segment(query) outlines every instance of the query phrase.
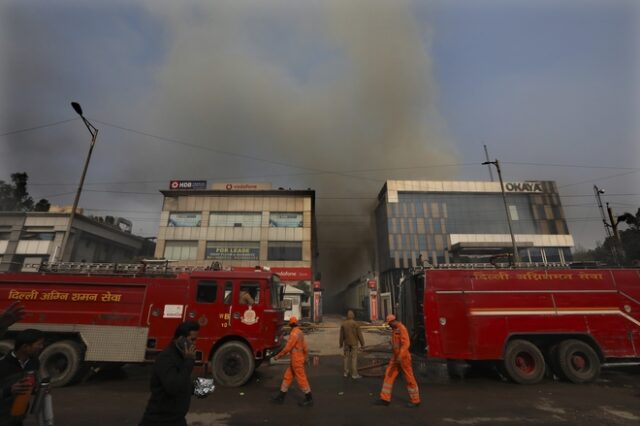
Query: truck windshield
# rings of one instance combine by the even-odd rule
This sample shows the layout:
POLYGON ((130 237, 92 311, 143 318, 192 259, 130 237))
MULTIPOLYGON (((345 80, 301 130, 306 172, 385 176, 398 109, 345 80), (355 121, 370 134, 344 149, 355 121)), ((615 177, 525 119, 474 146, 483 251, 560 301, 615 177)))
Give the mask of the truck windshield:
POLYGON ((273 275, 271 281, 271 286, 270 290, 271 296, 272 307, 278 309, 282 308, 282 304, 283 288, 284 284, 282 283, 277 275, 273 275))

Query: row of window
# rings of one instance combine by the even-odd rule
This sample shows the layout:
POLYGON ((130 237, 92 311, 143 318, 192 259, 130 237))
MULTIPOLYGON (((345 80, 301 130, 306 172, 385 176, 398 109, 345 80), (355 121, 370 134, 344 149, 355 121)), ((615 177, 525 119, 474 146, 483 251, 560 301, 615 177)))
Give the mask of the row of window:
MULTIPOLYGON (((234 303, 250 305, 260 304, 260 284, 257 282, 246 282, 242 281, 240 285, 240 291, 234 303)), ((217 281, 210 281, 201 281, 198 283, 196 300, 200 303, 217 303, 219 299, 218 294, 218 290, 219 286, 217 281)), ((224 283, 222 298, 224 304, 228 305, 232 304, 233 283, 230 280, 224 283)))
MULTIPOLYGON (((211 212, 209 218, 209 227, 260 227, 262 223, 262 212, 211 212)), ((303 228, 303 212, 269 212, 269 227, 284 228, 303 228)), ((168 227, 200 227, 202 223, 202 214, 197 212, 177 212, 169 214, 168 227)))
MULTIPOLYGON (((205 254, 204 258, 208 260, 260 260, 260 241, 207 241, 205 248, 205 254)), ((296 241, 290 242, 286 241, 268 241, 267 260, 276 261, 302 261, 302 241, 296 241)), ((174 260, 197 260, 198 241, 167 241, 165 245, 164 258, 174 260)))

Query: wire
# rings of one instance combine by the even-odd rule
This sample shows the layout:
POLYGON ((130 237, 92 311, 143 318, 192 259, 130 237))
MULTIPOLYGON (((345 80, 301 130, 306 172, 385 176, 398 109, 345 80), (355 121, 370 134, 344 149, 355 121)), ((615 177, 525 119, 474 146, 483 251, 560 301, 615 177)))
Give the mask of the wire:
POLYGON ((171 143, 189 147, 218 153, 219 154, 241 158, 290 168, 294 168, 329 174, 358 179, 369 180, 379 182, 381 179, 373 179, 359 176, 355 176, 333 171, 329 171, 295 165, 283 162, 261 158, 245 154, 241 154, 223 150, 208 147, 188 142, 185 142, 174 138, 170 138, 120 126, 95 119, 91 119, 98 123, 125 131, 171 143))
POLYGON ((76 117, 76 118, 69 119, 51 123, 15 130, 3 133, 0 133, 0 137, 12 135, 25 132, 42 129, 44 128, 51 127, 66 123, 80 119, 76 117))
POLYGON ((640 172, 640 169, 636 169, 631 171, 619 174, 612 175, 581 181, 563 185, 558 186, 559 188, 570 187, 568 186, 573 186, 585 183, 589 183, 604 180, 610 179, 618 177, 624 176, 635 173, 640 172))
POLYGON ((640 168, 636 167, 630 167, 608 166, 596 166, 590 165, 568 164, 558 164, 544 163, 522 162, 516 162, 502 161, 503 164, 522 165, 549 167, 577 168, 602 169, 628 170, 640 170, 640 168))

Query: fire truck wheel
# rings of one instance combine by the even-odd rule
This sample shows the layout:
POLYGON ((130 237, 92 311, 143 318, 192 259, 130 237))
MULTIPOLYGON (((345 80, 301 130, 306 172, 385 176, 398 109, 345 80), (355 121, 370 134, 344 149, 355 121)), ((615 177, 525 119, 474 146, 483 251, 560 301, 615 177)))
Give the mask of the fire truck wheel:
POLYGON ((515 382, 521 384, 533 384, 537 383, 543 379, 545 372, 545 363, 543 355, 536 345, 526 340, 513 340, 507 346, 503 362, 503 367, 508 376, 515 382))
POLYGON ((579 340, 566 340, 559 345, 557 353, 557 359, 558 365, 565 378, 574 383, 586 383, 594 381, 598 376, 600 372, 600 361, 596 353, 592 347, 586 343, 579 340))
POLYGON ((10 353, 14 348, 14 341, 10 340, 4 340, 0 341, 0 358, 1 358, 10 353))
POLYGON ((71 383, 76 377, 82 361, 82 350, 79 344, 70 340, 63 340, 54 342, 45 348, 40 355, 41 373, 44 377, 51 377, 51 386, 61 387, 71 383))
POLYGON ((212 372, 215 382, 223 386, 234 387, 240 386, 244 384, 249 380, 255 369, 255 362, 253 353, 244 343, 236 341, 232 341, 224 344, 216 350, 212 358, 212 372))

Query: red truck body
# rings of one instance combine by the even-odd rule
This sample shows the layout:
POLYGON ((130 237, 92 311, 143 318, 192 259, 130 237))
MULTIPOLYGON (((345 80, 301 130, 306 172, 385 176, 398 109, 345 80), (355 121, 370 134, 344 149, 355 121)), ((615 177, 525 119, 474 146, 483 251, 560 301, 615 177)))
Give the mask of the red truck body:
POLYGON ((171 276, 139 276, 83 274, 37 273, 0 273, 0 308, 16 300, 23 302, 27 313, 25 318, 11 328, 0 345, 4 352, 12 348, 11 338, 19 329, 36 328, 46 332, 46 346, 41 355, 41 363, 47 374, 52 375, 52 382, 61 385, 68 383, 78 375, 82 363, 126 363, 150 361, 171 342, 176 327, 185 320, 197 321, 200 325, 197 360, 210 364, 216 383, 232 386, 244 384, 261 361, 275 354, 281 344, 284 310, 281 306, 280 282, 277 275, 268 271, 211 271, 181 273, 171 276), (253 304, 242 303, 241 291, 246 291, 253 300, 253 304))
POLYGON ((415 318, 411 328, 415 341, 427 350, 428 356, 450 360, 480 361, 485 360, 500 360, 506 373, 518 383, 534 383, 542 378, 547 364, 561 375, 575 382, 583 382, 595 379, 603 362, 640 361, 640 269, 454 269, 431 269, 414 276, 407 285, 411 288, 403 299, 422 301, 418 306, 411 307, 405 302, 405 317, 415 318))

